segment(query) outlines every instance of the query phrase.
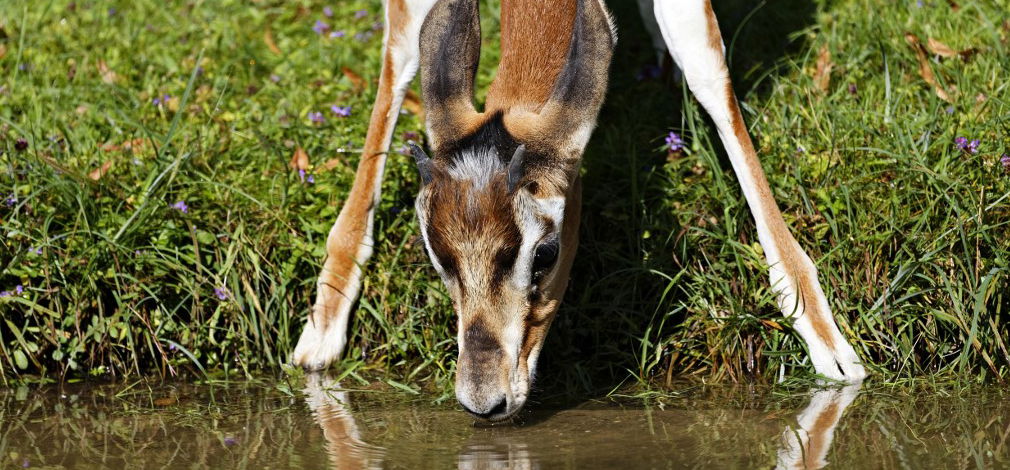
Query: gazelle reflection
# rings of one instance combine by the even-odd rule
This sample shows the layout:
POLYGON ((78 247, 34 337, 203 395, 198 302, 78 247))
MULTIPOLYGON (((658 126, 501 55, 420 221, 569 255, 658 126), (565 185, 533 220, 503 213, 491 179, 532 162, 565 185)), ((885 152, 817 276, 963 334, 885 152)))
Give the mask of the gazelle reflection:
MULTIPOLYGON (((861 385, 853 385, 838 389, 811 389, 810 401, 806 408, 796 415, 794 423, 785 427, 779 438, 777 456, 777 469, 818 469, 827 465, 826 457, 830 449, 836 428, 844 412, 858 394, 861 385)), ((311 374, 305 389, 305 398, 326 440, 326 448, 332 468, 345 469, 382 468, 385 452, 362 441, 356 421, 348 408, 347 393, 339 391, 339 385, 334 380, 311 374)), ((529 470, 549 467, 541 458, 551 457, 545 453, 559 450, 553 446, 545 447, 543 426, 551 426, 551 422, 566 422, 563 412, 546 421, 517 432, 496 433, 476 432, 458 448, 456 462, 460 470, 510 469, 529 470)), ((704 439, 687 431, 689 440, 704 439)), ((627 432, 648 432, 647 428, 640 431, 629 428, 627 432)), ((557 430, 547 429, 548 435, 557 430)), ((632 422, 621 420, 628 425, 632 422)))

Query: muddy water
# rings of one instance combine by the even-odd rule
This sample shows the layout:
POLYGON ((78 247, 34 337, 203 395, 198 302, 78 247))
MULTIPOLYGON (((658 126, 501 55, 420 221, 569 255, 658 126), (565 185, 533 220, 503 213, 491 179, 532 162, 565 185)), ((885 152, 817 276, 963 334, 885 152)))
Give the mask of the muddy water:
POLYGON ((524 413, 516 424, 478 427, 451 402, 435 406, 430 398, 410 398, 384 390, 347 391, 327 378, 313 377, 292 391, 284 382, 209 386, 136 384, 34 387, 0 390, 0 468, 326 468, 481 469, 794 468, 1010 468, 1010 396, 1000 388, 951 389, 874 386, 796 391, 685 387, 647 399, 628 398, 592 400, 560 406, 542 404, 524 413))

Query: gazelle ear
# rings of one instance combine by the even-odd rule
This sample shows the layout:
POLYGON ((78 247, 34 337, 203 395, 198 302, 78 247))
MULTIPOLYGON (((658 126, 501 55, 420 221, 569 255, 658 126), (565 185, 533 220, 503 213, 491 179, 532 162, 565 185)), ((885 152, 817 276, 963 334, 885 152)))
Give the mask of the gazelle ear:
POLYGON ((439 0, 429 13, 423 24, 420 35, 421 86, 426 110, 428 133, 433 149, 439 149, 443 143, 457 140, 473 127, 479 116, 473 104, 473 86, 480 56, 480 26, 477 0, 439 0))
POLYGON ((432 180, 432 168, 433 162, 423 150, 421 147, 415 144, 409 144, 412 156, 413 156, 418 167, 423 186, 429 184, 432 180))
POLYGON ((616 31, 612 18, 601 0, 577 0, 577 7, 567 59, 555 82, 551 96, 535 120, 533 127, 536 133, 546 144, 560 145, 567 150, 575 150, 580 155, 590 133, 588 132, 595 123, 607 89, 609 68, 616 39, 616 31))

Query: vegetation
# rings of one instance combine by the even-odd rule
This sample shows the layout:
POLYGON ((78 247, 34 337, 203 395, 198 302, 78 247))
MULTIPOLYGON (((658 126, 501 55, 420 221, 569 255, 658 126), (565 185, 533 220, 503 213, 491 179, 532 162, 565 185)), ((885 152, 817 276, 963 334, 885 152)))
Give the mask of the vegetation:
MULTIPOLYGON (((247 375, 279 367, 293 348, 312 298, 326 234, 352 181, 378 76, 382 28, 379 0, 173 2, 169 1, 0 2, 0 291, 0 379, 4 384, 30 376, 65 377, 187 373, 247 375), (301 155, 312 165, 302 173, 289 164, 301 155)), ((840 326, 878 378, 930 376, 985 381, 1010 379, 1008 273, 1010 258, 1010 84, 1010 20, 1007 0, 974 2, 780 0, 764 3, 716 2, 742 107, 786 220, 815 260, 840 326)), ((673 377, 768 382, 811 374, 802 344, 776 310, 750 216, 714 131, 682 84, 652 65, 656 59, 633 2, 611 2, 622 35, 611 74, 611 92, 584 160, 585 196, 581 244, 565 304, 546 344, 539 383, 563 391, 608 389, 629 380, 659 388, 673 377), (685 146, 673 151, 663 141, 672 130, 685 146)), ((409 156, 393 153, 376 222, 376 245, 340 372, 371 370, 406 388, 450 388, 455 356, 452 308, 418 241, 411 200, 419 182, 409 156)), ((479 89, 493 78, 497 0, 482 2, 486 40, 479 89)), ((409 106, 396 131, 393 150, 423 136, 417 106, 409 106)))

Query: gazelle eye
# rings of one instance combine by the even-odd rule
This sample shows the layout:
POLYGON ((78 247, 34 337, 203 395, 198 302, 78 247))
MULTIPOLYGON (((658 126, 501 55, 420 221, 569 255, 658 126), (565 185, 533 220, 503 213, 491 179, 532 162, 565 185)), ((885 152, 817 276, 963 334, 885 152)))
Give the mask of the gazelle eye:
POLYGON ((557 259, 559 251, 559 241, 556 235, 552 235, 539 244, 535 249, 532 267, 532 277, 534 282, 539 281, 543 276, 555 263, 557 259))

